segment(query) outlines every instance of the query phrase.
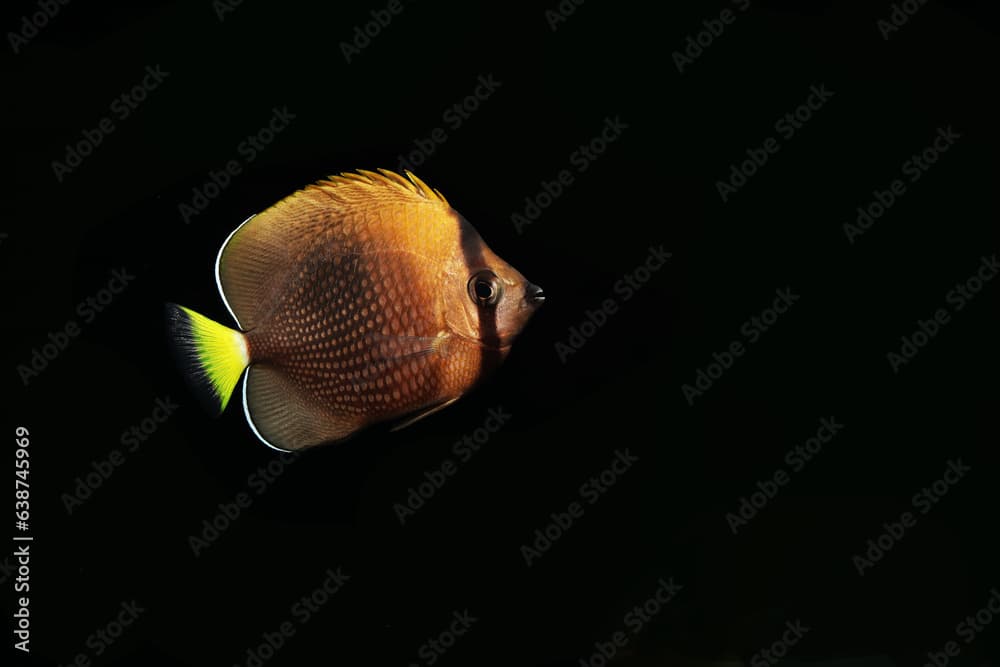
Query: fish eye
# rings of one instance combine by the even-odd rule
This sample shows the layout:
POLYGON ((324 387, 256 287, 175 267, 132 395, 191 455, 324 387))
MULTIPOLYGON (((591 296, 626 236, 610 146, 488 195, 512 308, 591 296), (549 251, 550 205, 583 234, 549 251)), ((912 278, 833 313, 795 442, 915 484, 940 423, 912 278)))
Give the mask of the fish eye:
POLYGON ((471 277, 468 284, 468 289, 470 297, 474 302, 482 306, 491 306, 496 304, 499 300, 502 294, 502 285, 496 274, 488 270, 484 270, 478 272, 471 277))

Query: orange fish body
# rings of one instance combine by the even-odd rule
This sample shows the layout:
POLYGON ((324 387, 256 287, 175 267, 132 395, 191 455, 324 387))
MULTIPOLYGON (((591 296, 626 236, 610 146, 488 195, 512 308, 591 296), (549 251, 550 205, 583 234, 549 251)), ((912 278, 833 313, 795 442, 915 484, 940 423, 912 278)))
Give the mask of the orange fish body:
POLYGON ((254 432, 267 444, 283 450, 295 450, 346 438, 371 423, 411 416, 410 422, 452 403, 501 363, 518 333, 545 298, 540 290, 488 248, 471 225, 437 192, 406 171, 406 177, 382 170, 343 174, 305 188, 245 222, 224 242, 215 268, 220 291, 239 328, 237 332, 179 306, 167 306, 177 355, 198 393, 221 412, 246 366, 243 388, 244 412, 254 432))

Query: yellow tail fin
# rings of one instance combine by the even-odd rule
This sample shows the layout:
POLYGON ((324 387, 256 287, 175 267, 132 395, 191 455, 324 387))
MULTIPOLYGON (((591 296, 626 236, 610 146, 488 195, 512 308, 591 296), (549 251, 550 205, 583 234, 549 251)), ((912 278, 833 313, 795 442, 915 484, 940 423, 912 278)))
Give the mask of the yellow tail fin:
POLYGON ((172 348, 183 373, 199 399, 214 414, 219 414, 225 409, 240 378, 250 361, 245 335, 178 304, 167 304, 166 310, 172 348))

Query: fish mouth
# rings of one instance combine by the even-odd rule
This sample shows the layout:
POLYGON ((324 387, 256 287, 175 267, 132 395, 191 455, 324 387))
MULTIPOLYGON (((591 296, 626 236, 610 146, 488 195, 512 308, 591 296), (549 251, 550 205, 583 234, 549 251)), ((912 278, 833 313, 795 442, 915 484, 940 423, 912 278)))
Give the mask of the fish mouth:
POLYGON ((536 307, 541 306, 545 300, 545 295, 542 287, 528 282, 525 292, 525 301, 530 305, 536 307))

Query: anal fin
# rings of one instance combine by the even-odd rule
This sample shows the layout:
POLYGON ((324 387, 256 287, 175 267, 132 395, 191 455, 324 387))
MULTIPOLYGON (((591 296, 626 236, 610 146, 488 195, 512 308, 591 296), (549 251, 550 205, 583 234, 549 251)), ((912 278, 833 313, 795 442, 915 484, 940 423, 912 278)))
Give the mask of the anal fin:
POLYGON ((269 367, 256 365, 249 368, 244 380, 243 391, 244 412, 248 422, 255 434, 268 446, 283 451, 294 451, 346 438, 357 430, 360 425, 351 420, 339 418, 331 414, 313 401, 280 371, 269 367))

